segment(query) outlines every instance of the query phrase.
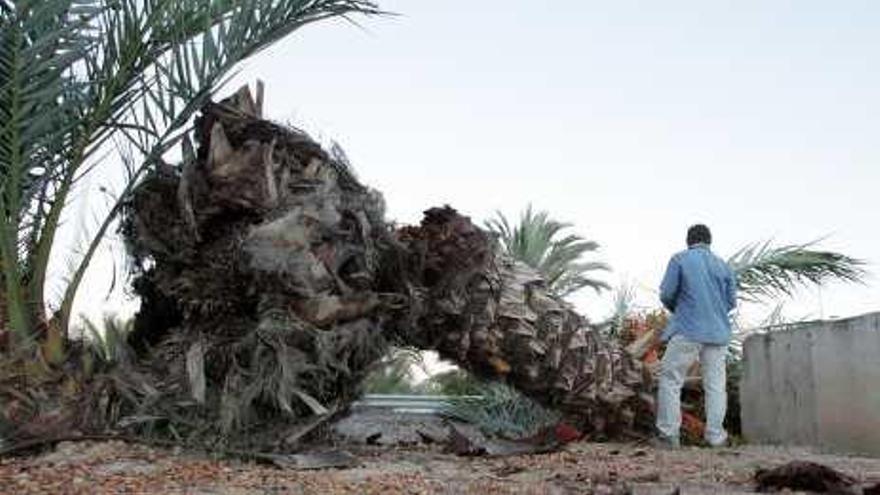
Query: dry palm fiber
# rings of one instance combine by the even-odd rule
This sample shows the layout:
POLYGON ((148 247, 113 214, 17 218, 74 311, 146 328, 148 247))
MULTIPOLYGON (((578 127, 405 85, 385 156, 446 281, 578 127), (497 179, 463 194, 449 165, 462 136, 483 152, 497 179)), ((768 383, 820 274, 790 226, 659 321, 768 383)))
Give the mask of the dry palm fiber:
POLYGON ((762 492, 771 491, 789 490, 807 491, 817 493, 830 493, 840 495, 862 493, 856 487, 856 480, 850 476, 818 463, 803 461, 793 461, 772 469, 758 469, 755 475, 757 490, 762 492))
POLYGON ((128 208, 124 228, 129 247, 140 273, 134 287, 144 298, 131 343, 148 362, 157 397, 141 397, 136 415, 168 420, 173 425, 199 423, 178 435, 227 440, 247 444, 284 443, 284 426, 293 431, 310 416, 328 414, 353 400, 370 365, 384 354, 388 343, 381 330, 381 313, 374 311, 385 302, 374 290, 379 248, 389 238, 380 195, 356 182, 341 157, 331 156, 304 133, 259 119, 246 89, 220 104, 207 104, 196 124, 197 149, 179 169, 160 169, 139 186, 128 208))

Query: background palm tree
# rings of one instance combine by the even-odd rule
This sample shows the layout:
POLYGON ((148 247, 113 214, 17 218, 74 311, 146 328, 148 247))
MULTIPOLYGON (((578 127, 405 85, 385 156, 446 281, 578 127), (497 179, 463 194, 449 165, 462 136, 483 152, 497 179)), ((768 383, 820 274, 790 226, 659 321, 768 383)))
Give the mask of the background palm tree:
POLYGON ((797 245, 785 245, 774 248, 769 241, 755 243, 744 247, 729 258, 728 262, 736 273, 740 298, 746 301, 758 302, 771 300, 780 296, 792 296, 798 287, 810 284, 822 285, 833 280, 839 280, 849 282, 862 282, 866 274, 863 261, 837 252, 815 249, 817 242, 797 245))
POLYGON ((61 220, 77 183, 116 145, 132 158, 125 186, 71 274, 55 323, 65 332, 76 290, 100 241, 127 200, 132 189, 147 170, 163 164, 163 157, 174 144, 185 142, 193 114, 226 79, 238 63, 307 24, 353 13, 378 14, 377 6, 368 0, 62 0, 18 1, 0 0, 0 237, 5 321, 13 332, 14 349, 27 346, 47 319, 44 303, 49 258, 61 220))
POLYGON ((534 211, 530 205, 521 213, 518 224, 512 225, 502 213, 496 211, 496 217, 486 222, 485 227, 496 235, 506 253, 515 259, 528 265, 542 275, 551 291, 560 297, 564 297, 586 287, 594 288, 597 292, 611 288, 607 283, 594 277, 594 272, 611 270, 607 264, 594 261, 582 261, 585 254, 595 252, 599 247, 598 243, 573 234, 564 235, 564 231, 573 225, 555 220, 545 211, 534 211))

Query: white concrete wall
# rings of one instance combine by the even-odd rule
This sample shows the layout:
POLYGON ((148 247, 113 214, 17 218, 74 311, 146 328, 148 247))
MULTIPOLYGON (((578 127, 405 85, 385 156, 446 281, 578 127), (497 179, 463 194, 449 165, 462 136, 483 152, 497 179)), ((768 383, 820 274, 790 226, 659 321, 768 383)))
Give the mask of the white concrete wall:
POLYGON ((744 343, 744 366, 741 384, 742 419, 743 431, 747 441, 758 442, 816 446, 825 450, 880 455, 880 312, 848 319, 807 323, 798 327, 750 336, 744 343))

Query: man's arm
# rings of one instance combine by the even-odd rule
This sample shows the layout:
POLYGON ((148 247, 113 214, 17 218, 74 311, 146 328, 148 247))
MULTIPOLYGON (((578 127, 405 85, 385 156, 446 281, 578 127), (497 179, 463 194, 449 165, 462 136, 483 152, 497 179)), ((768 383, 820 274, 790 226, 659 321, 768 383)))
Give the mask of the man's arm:
POLYGON ((664 276, 660 286, 660 299, 665 308, 674 313, 680 284, 680 277, 681 269, 680 265, 674 256, 669 262, 664 276))

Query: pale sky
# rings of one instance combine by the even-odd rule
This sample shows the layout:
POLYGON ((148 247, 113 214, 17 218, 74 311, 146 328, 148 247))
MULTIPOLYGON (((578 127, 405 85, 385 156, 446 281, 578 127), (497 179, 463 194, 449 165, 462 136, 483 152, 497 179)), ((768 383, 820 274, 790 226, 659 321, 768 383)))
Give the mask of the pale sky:
MULTIPOLYGON (((656 288, 670 254, 684 247, 685 229, 694 222, 706 222, 713 230, 716 252, 726 257, 745 244, 771 238, 780 243, 800 243, 831 235, 822 245, 869 261, 874 272, 880 259, 879 219, 875 193, 880 185, 878 119, 880 112, 880 3, 868 1, 638 2, 634 1, 386 0, 380 6, 401 16, 358 20, 362 28, 341 21, 308 27, 245 64, 229 90, 260 77, 266 84, 266 112, 271 119, 296 123, 323 139, 334 139, 344 147, 362 181, 384 192, 390 220, 417 222, 425 208, 448 203, 480 223, 498 209, 513 218, 529 203, 575 225, 572 231, 602 244, 596 258, 614 266, 606 281, 640 286, 639 303, 656 305, 656 288)), ((880 309, 880 283, 872 276, 866 286, 828 285, 823 291, 803 291, 787 308, 790 317, 847 316, 880 309)), ((98 262, 78 302, 79 311, 95 314, 118 307, 116 298, 105 302, 107 262, 98 262)), ((579 308, 595 319, 608 315, 612 295, 584 291, 573 298, 579 308)))

